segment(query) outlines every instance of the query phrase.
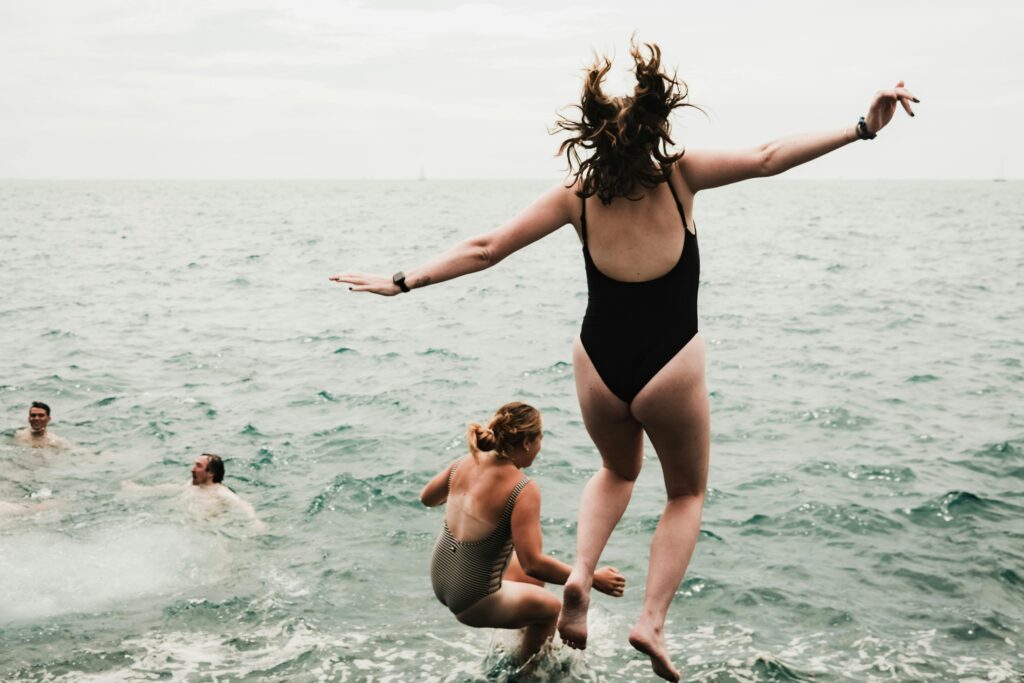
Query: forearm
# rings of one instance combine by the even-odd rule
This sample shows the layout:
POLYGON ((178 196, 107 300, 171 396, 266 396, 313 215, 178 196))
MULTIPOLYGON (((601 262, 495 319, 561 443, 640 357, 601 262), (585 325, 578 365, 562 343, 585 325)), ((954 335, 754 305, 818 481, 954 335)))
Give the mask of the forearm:
POLYGON ((571 571, 571 566, 547 555, 540 555, 524 564, 522 556, 520 560, 524 571, 530 577, 552 584, 564 585, 571 571))
POLYGON ((459 243, 425 264, 406 271, 406 285, 411 289, 438 283, 485 269, 497 262, 487 236, 479 236, 459 243))
POLYGON ((765 144, 762 149, 764 176, 776 175, 817 158, 857 140, 856 124, 842 129, 789 136, 765 144))

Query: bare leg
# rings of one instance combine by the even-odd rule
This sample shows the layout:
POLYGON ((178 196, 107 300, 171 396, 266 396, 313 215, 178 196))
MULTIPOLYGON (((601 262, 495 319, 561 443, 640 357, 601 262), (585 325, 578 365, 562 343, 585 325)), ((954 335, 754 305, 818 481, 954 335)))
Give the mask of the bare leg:
POLYGON ((578 519, 576 561, 563 591, 563 605, 558 624, 559 633, 565 643, 571 647, 585 649, 587 637, 587 614, 594 570, 611 533, 629 503, 634 483, 642 466, 642 432, 640 424, 631 414, 629 406, 611 393, 599 376, 578 338, 574 345, 574 374, 584 423, 602 458, 602 468, 590 478, 582 494, 578 519))
POLYGON ((703 372, 703 340, 696 336, 638 395, 632 404, 634 413, 643 425, 661 461, 668 500, 652 540, 647 583, 642 614, 630 634, 629 641, 634 647, 649 656, 655 673, 666 680, 677 681, 680 676, 668 657, 664 636, 664 623, 669 606, 684 575, 698 538, 706 487, 710 439, 709 408, 703 372))
POLYGON ((520 663, 525 662, 538 652, 554 633, 560 606, 558 599, 543 588, 510 580, 504 582, 498 591, 484 598, 457 615, 457 619, 466 625, 481 628, 525 629, 519 655, 520 663))

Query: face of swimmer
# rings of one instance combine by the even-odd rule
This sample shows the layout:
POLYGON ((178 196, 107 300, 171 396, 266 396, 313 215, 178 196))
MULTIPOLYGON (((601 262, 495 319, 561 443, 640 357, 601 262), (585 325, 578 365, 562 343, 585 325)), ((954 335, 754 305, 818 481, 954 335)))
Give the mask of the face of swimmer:
POLYGON ((50 416, 45 409, 34 406, 29 409, 28 420, 31 432, 37 435, 44 434, 50 421, 50 416))
POLYGON ((541 432, 534 438, 526 438, 522 444, 522 451, 516 459, 518 467, 523 468, 531 466, 541 449, 543 437, 543 432, 541 432))
POLYGON ((192 480, 192 484, 196 486, 202 486, 214 483, 213 480, 213 473, 209 471, 208 466, 210 458, 206 455, 201 455, 196 460, 191 470, 192 480))

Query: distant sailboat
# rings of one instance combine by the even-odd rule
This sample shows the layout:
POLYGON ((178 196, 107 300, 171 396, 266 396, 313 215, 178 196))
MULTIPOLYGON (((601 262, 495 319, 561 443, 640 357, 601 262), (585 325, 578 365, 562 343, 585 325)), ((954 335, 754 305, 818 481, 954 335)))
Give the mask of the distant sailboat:
POLYGON ((1006 182, 1004 170, 1004 159, 1000 157, 999 171, 998 175, 994 178, 994 182, 1006 182))
POLYGON ((426 179, 425 171, 423 166, 421 164, 419 171, 418 180, 421 181, 425 181, 426 179))

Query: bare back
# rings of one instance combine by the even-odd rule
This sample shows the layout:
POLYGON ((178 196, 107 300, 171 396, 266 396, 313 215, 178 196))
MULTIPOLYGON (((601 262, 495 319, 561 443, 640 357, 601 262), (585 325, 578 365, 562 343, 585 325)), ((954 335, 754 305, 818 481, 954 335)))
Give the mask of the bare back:
MULTIPOLYGON (((686 238, 680 228, 680 218, 671 189, 663 183, 653 188, 642 188, 643 198, 635 201, 619 197, 606 206, 594 196, 586 200, 587 223, 588 229, 587 238, 591 255, 597 268, 608 277, 625 282, 642 282, 656 279, 671 270, 678 261, 686 238)), ((667 182, 671 182, 687 216, 692 216, 693 194, 686 186, 679 173, 671 173, 667 182)), ((573 220, 577 233, 581 235, 580 213, 582 200, 576 198, 577 210, 573 220)), ((686 228, 693 232, 692 218, 686 228)))
POLYGON ((476 459, 468 457, 457 463, 447 500, 445 518, 449 530, 456 539, 466 542, 475 542, 485 538, 493 532, 500 521, 506 504, 512 492, 523 477, 522 472, 509 461, 500 459, 490 453, 479 453, 476 459))

